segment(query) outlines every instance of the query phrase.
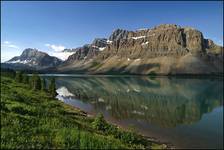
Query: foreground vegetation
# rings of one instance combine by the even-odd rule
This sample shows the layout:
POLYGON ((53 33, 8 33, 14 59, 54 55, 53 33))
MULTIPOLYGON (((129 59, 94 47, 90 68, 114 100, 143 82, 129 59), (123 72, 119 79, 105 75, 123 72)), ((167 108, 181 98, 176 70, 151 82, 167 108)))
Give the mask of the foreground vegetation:
POLYGON ((58 148, 97 149, 110 149, 123 148, 127 149, 134 148, 140 149, 149 148, 162 148, 162 146, 149 141, 131 131, 125 131, 117 127, 106 122, 101 114, 94 118, 87 117, 86 113, 65 104, 59 101, 54 98, 55 90, 54 80, 51 81, 49 87, 47 87, 45 81, 37 75, 30 77, 20 72, 6 71, 2 71, 1 78, 1 149, 11 149, 18 148, 22 149, 27 148, 58 148))

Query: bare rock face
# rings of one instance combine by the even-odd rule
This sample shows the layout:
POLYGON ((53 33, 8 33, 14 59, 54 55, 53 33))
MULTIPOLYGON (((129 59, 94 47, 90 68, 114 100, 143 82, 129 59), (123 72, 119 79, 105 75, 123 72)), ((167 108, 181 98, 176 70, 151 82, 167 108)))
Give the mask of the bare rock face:
POLYGON ((186 41, 186 48, 190 50, 190 52, 195 54, 196 52, 196 54, 202 52, 204 52, 205 48, 204 50, 204 40, 203 36, 201 32, 191 28, 184 28, 184 32, 183 37, 184 35, 186 39, 185 43, 186 41))
POLYGON ((87 44, 82 47, 81 47, 74 49, 73 50, 74 54, 68 57, 68 59, 63 63, 67 64, 71 63, 75 61, 82 60, 88 60, 93 58, 98 55, 100 51, 102 51, 106 48, 107 44, 107 39, 103 38, 96 38, 96 40, 95 38, 91 44, 87 44))
POLYGON ((110 41, 114 41, 122 39, 124 39, 128 38, 128 34, 131 33, 129 31, 120 29, 116 29, 109 38, 110 41))
POLYGON ((82 47, 74 49, 74 53, 75 52, 73 55, 69 56, 67 60, 66 59, 66 63, 70 63, 76 60, 80 60, 85 58, 87 55, 89 51, 89 45, 85 45, 82 47))
POLYGON ((105 38, 98 38, 94 39, 94 40, 91 45, 99 48, 100 47, 106 47, 107 45, 107 39, 105 38))
POLYGON ((39 51, 36 49, 28 48, 24 50, 20 56, 18 56, 14 57, 5 63, 6 66, 9 65, 11 66, 11 68, 19 66, 27 68, 38 69, 42 69, 51 67, 55 67, 61 64, 62 62, 63 61, 55 57, 51 56, 50 56, 46 53, 39 51))
POLYGON ((150 29, 143 29, 135 31, 132 31, 117 29, 110 35, 108 39, 96 39, 86 48, 83 47, 69 58, 66 62, 70 64, 75 61, 80 60, 75 66, 70 65, 71 69, 82 68, 88 69, 90 73, 99 73, 114 72, 121 73, 144 74, 156 73, 161 74, 200 74, 223 73, 223 48, 215 44, 212 40, 204 39, 203 34, 198 30, 188 27, 182 27, 172 24, 163 24, 150 29), (91 62, 99 65, 90 65, 87 68, 87 64, 91 64, 91 62))
POLYGON ((113 40, 112 44, 108 46, 109 51, 101 54, 103 58, 109 57, 108 53, 112 53, 117 55, 121 57, 129 57, 133 58, 144 57, 150 58, 152 57, 172 55, 175 56, 180 56, 184 55, 189 52, 193 54, 196 54, 205 52, 204 39, 202 33, 194 29, 190 28, 182 28, 176 25, 166 25, 161 25, 156 27, 152 29, 141 30, 136 32, 123 30, 119 29, 114 31, 108 40, 113 40))

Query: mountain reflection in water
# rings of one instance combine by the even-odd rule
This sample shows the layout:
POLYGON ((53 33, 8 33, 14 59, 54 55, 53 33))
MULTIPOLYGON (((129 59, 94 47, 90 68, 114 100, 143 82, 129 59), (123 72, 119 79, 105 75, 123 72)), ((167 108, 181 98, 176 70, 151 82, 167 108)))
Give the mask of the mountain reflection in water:
POLYGON ((219 82, 215 80, 187 79, 176 79, 161 78, 151 79, 147 77, 137 78, 138 77, 114 78, 116 77, 108 78, 103 78, 93 77, 89 78, 83 77, 84 78, 58 77, 57 79, 58 87, 63 86, 67 88, 72 93, 83 102, 88 102, 92 104, 97 112, 103 112, 108 111, 110 115, 117 119, 122 119, 133 118, 146 120, 157 125, 165 127, 174 127, 180 124, 190 124, 200 120, 203 114, 211 111, 216 107, 221 106, 223 101, 223 85, 219 82))
POLYGON ((202 79, 170 78, 162 78, 136 77, 97 77, 93 76, 89 77, 65 77, 67 76, 61 77, 60 76, 56 78, 57 86, 61 91, 65 90, 68 96, 64 95, 60 93, 61 97, 65 102, 80 108, 86 111, 95 113, 102 112, 106 118, 111 118, 122 124, 134 124, 136 128, 140 130, 144 133, 150 132, 150 135, 161 138, 166 138, 165 141, 170 138, 169 142, 177 141, 177 140, 181 146, 188 147, 189 144, 193 147, 207 147, 218 148, 223 147, 222 141, 223 137, 222 133, 223 117, 223 79, 202 79), (207 118, 212 110, 215 114, 213 117, 207 118), (191 135, 198 131, 199 132, 198 128, 203 129, 198 135, 191 135), (161 136, 157 136, 157 132, 160 132, 161 136), (180 137, 184 140, 179 141, 180 137), (195 144, 194 137, 197 141, 195 144), (212 120, 216 118, 216 122, 212 120), (210 125, 212 121, 213 125, 210 125))

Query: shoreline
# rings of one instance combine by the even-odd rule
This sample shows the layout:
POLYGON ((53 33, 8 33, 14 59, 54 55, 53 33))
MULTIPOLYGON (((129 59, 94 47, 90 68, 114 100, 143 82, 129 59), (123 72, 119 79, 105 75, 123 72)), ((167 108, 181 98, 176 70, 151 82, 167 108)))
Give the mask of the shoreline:
MULTIPOLYGON (((58 77, 121 77, 125 78, 134 77, 148 77, 153 79, 154 78, 175 78, 192 79, 224 79, 224 74, 219 75, 205 74, 185 74, 167 75, 152 75, 134 74, 75 74, 67 73, 69 74, 63 73, 39 73, 39 76, 44 76, 49 77, 53 76, 58 77)), ((32 75, 33 74, 28 74, 28 76, 32 75)))
MULTIPOLYGON (((143 134, 136 131, 137 135, 138 135, 142 137, 150 143, 151 142, 155 144, 158 144, 162 146, 162 149, 176 149, 176 147, 171 143, 166 142, 162 142, 158 139, 153 137, 147 136, 143 134)), ((74 106, 67 104, 60 100, 56 98, 59 101, 63 103, 63 104, 73 108, 74 109, 78 110, 79 111, 85 115, 85 116, 90 118, 93 119, 95 119, 93 118, 97 115, 96 114, 87 112, 76 106, 74 106)), ((125 131, 127 130, 127 127, 123 126, 119 124, 114 123, 109 120, 105 118, 105 119, 108 123, 113 125, 125 131)))

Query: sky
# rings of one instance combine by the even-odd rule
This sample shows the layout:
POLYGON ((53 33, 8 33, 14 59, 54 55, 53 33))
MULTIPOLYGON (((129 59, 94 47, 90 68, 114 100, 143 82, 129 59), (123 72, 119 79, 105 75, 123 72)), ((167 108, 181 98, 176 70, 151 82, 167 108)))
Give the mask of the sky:
POLYGON ((185 1, 179 2, 165 2, 161 1, 157 2, 144 1, 140 2, 136 1, 122 1, 89 2, 85 1, 81 2, 63 1, 38 1, 34 2, 18 1, 5 1, 1 3, 1 63, 15 56, 19 56, 25 48, 36 48, 51 55, 60 56, 61 52, 64 48, 75 48, 91 42, 96 38, 108 38, 112 31, 118 28, 130 30, 136 30, 140 28, 151 28, 157 25, 166 23, 171 24, 176 24, 184 27, 189 26, 197 29, 202 32, 205 38, 212 39, 216 44, 223 45, 223 1, 209 2, 197 2, 193 1, 189 2, 185 1))

